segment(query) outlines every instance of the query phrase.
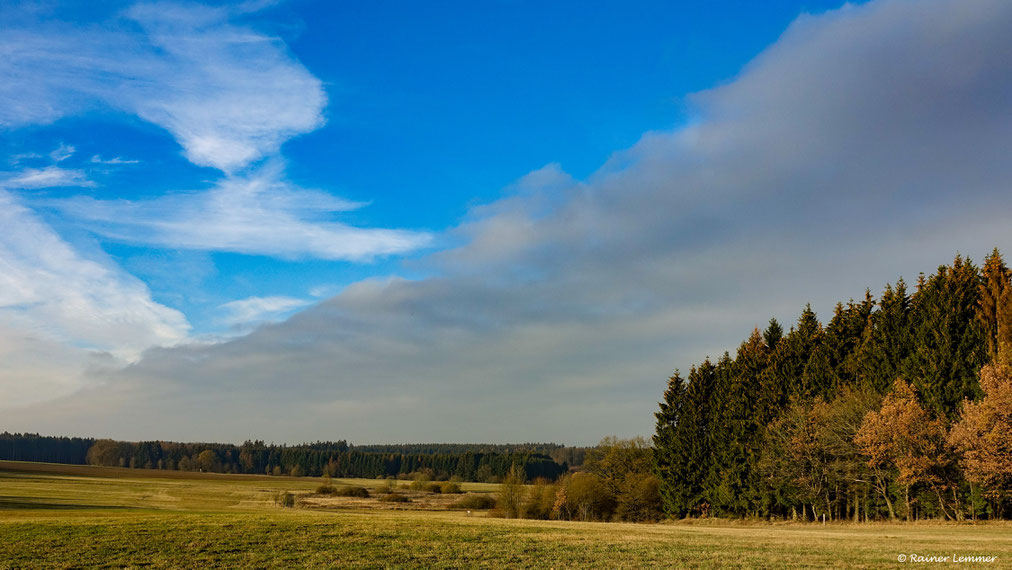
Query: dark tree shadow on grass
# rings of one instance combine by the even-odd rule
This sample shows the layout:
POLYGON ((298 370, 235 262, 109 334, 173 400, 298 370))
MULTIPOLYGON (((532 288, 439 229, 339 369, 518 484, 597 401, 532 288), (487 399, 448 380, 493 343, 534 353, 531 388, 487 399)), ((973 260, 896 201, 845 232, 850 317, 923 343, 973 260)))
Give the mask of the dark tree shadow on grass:
POLYGON ((134 509, 134 507, 111 505, 102 505, 84 504, 69 502, 59 502, 28 497, 10 496, 6 496, 0 495, 0 510, 127 510, 134 509))

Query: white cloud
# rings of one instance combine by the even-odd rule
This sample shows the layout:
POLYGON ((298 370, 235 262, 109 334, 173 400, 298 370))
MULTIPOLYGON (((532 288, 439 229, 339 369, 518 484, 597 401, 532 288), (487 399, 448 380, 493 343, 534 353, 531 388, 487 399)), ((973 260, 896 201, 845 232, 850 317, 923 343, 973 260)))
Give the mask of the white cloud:
POLYGON ((26 189, 54 187, 94 187, 95 183, 89 179, 84 171, 77 169, 67 169, 54 165, 39 169, 27 168, 12 174, 1 183, 8 188, 22 188, 26 189))
POLYGON ((147 288, 142 282, 120 270, 99 254, 91 258, 83 257, 8 191, 0 190, 0 251, 0 316, 4 323, 29 335, 63 342, 92 350, 107 351, 127 360, 136 359, 142 350, 154 345, 170 345, 185 340, 189 326, 182 314, 153 301, 147 288))
POLYGON ((257 324, 264 321, 275 320, 285 316, 295 310, 307 306, 313 302, 308 300, 284 296, 276 296, 262 297, 255 296, 237 300, 222 304, 220 308, 225 310, 227 316, 223 319, 226 324, 235 326, 257 324))
POLYGON ((90 160, 90 162, 95 164, 112 165, 137 164, 140 162, 137 160, 124 159, 120 157, 114 157, 106 160, 99 155, 93 155, 90 160))
POLYGON ((164 247, 268 255, 294 259, 309 257, 366 261, 378 256, 407 252, 427 245, 431 239, 428 234, 403 230, 353 227, 331 219, 334 214, 359 208, 362 204, 340 199, 326 193, 294 187, 283 179, 280 164, 274 162, 243 177, 226 177, 208 191, 176 194, 145 201, 104 201, 81 197, 57 203, 63 212, 86 223, 89 228, 111 239, 164 247))
POLYGON ((76 151, 75 147, 61 142, 59 146, 49 154, 50 158, 55 162, 61 162, 71 157, 76 151))
POLYGON ((0 38, 0 126, 17 126, 50 122, 93 107, 107 105, 137 115, 168 130, 180 142, 187 158, 196 164, 232 171, 279 150, 281 144, 291 136, 317 129, 323 122, 322 110, 327 102, 320 82, 296 61, 279 39, 228 22, 229 10, 174 3, 141 3, 128 10, 122 19, 87 28, 48 22, 29 28, 8 27, 0 38))

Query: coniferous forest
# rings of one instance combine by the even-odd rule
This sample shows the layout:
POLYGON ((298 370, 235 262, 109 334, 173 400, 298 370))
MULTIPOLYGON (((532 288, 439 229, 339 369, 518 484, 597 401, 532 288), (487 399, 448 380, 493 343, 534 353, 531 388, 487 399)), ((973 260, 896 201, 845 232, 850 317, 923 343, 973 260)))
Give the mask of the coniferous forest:
POLYGON ((1012 295, 1012 273, 995 249, 979 268, 962 255, 929 276, 921 275, 911 291, 902 279, 886 287, 877 299, 867 290, 861 299, 837 304, 832 318, 823 325, 808 306, 789 330, 773 319, 764 330, 754 330, 735 351, 693 366, 685 379, 677 371, 669 380, 657 416, 654 457, 664 510, 671 516, 741 516, 813 520, 952 519, 1006 518, 1012 515, 1012 295))

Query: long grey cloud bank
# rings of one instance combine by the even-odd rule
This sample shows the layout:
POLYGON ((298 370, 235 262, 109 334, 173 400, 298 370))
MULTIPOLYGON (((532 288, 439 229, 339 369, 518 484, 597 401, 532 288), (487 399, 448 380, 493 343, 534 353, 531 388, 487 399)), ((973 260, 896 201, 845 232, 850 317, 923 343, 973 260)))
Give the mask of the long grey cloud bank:
POLYGON ((553 164, 524 178, 500 201, 477 209, 452 235, 461 245, 418 262, 436 277, 413 281, 394 278, 361 282, 285 321, 224 344, 150 350, 138 364, 98 378, 103 384, 66 399, 10 412, 8 421, 28 429, 136 438, 312 440, 339 436, 361 441, 555 440, 588 444, 607 434, 646 434, 652 430, 652 414, 669 372, 729 349, 772 315, 791 322, 807 300, 825 314, 833 302, 946 263, 957 250, 979 258, 995 245, 1009 250, 1012 108, 1012 4, 1005 2, 887 1, 800 18, 731 82, 694 97, 697 116, 690 126, 671 132, 649 133, 634 147, 619 153, 588 180, 575 181, 553 164))

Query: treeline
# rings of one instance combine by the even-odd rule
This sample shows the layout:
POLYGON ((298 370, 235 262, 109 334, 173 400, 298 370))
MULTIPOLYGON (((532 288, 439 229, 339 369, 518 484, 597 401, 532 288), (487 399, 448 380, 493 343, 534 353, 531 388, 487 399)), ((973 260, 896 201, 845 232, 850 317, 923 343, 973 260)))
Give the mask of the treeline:
POLYGON ((996 249, 980 269, 961 255, 929 277, 921 275, 911 295, 902 279, 886 288, 877 300, 867 291, 862 300, 839 304, 825 327, 808 306, 788 332, 774 319, 764 331, 754 330, 735 352, 694 366, 684 380, 677 371, 670 379, 658 412, 653 456, 664 508, 670 516, 738 516, 867 520, 890 518, 999 518, 1012 514, 1012 373, 1012 274, 996 249))
POLYGON ((460 455, 466 453, 499 454, 534 454, 547 455, 560 464, 564 463, 571 467, 579 466, 583 463, 588 447, 572 447, 554 443, 489 444, 473 443, 428 443, 426 444, 388 444, 352 445, 353 450, 360 452, 411 455, 460 455))
POLYGON ((262 441, 248 441, 239 446, 220 443, 184 443, 157 441, 128 442, 74 438, 45 437, 34 434, 5 434, 0 435, 0 459, 170 470, 303 476, 368 477, 406 476, 419 473, 436 480, 444 480, 454 477, 469 481, 499 482, 515 464, 531 479, 540 478, 554 480, 568 471, 568 464, 558 463, 546 454, 518 449, 510 452, 382 453, 361 451, 342 440, 335 442, 318 442, 292 446, 267 444, 262 441))
POLYGON ((86 463, 88 449, 94 444, 95 439, 85 438, 52 437, 28 433, 10 433, 6 432, 0 433, 0 459, 5 460, 46 462, 51 463, 80 464, 86 463))

